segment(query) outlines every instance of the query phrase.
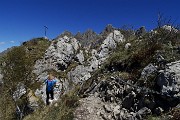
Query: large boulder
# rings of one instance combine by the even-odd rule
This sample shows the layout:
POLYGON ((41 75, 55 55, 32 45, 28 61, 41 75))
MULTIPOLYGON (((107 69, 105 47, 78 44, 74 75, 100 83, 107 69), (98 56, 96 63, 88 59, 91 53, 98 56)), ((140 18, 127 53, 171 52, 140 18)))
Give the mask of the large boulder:
POLYGON ((87 67, 85 67, 82 65, 78 65, 75 69, 69 72, 68 73, 68 79, 72 81, 74 82, 72 83, 78 84, 76 83, 80 83, 90 78, 91 76, 90 72, 89 72, 87 67))
POLYGON ((179 95, 180 89, 180 61, 175 61, 177 62, 173 62, 166 65, 168 67, 164 70, 159 71, 159 75, 157 79, 157 84, 159 87, 162 94, 167 94, 165 95, 180 97, 180 93, 179 95))
POLYGON ((137 118, 142 120, 143 118, 144 117, 151 114, 151 110, 146 107, 145 107, 141 109, 137 112, 137 118))
POLYGON ((116 48, 117 44, 117 43, 122 42, 126 41, 125 40, 124 37, 121 33, 120 31, 116 30, 113 31, 113 32, 109 34, 107 38, 103 41, 103 43, 100 48, 99 58, 100 57, 101 58, 108 57, 109 53, 111 50, 116 48))
POLYGON ((153 76, 156 72, 157 74, 157 69, 153 64, 149 64, 149 65, 145 67, 141 73, 141 78, 146 80, 149 78, 147 77, 153 76))
MULTIPOLYGON (((35 73, 37 72, 40 73, 45 70, 47 69, 64 70, 65 70, 74 58, 76 58, 76 54, 79 49, 80 45, 78 41, 74 38, 65 36, 64 37, 60 37, 53 41, 52 42, 48 49, 46 51, 43 59, 41 60, 36 61, 35 70, 36 70, 35 73)), ((79 56, 78 54, 78 57, 80 60, 81 63, 83 60, 82 53, 81 51, 79 56)))

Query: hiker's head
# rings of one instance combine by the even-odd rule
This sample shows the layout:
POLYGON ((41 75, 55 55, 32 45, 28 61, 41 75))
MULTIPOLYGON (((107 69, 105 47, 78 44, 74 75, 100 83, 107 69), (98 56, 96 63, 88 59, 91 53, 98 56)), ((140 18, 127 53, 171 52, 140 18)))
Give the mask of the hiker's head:
POLYGON ((54 76, 51 72, 48 77, 49 81, 50 80, 54 79, 54 76))

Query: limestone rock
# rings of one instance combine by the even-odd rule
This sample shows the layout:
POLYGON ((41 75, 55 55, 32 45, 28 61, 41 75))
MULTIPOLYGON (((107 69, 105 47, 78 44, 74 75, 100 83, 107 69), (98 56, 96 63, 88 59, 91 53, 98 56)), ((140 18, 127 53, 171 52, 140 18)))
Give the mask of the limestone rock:
MULTIPOLYGON (((43 59, 36 62, 35 69, 36 70, 35 73, 37 72, 40 73, 45 70, 51 68, 51 69, 60 70, 65 70, 68 66, 69 63, 75 58, 76 54, 79 49, 80 45, 78 41, 74 38, 65 36, 64 37, 60 37, 53 41, 52 42, 48 49, 46 50, 45 55, 43 59)), ((81 62, 83 61, 83 57, 79 55, 77 56, 80 57, 81 57, 81 62)))
POLYGON ((78 65, 75 69, 69 72, 68 73, 68 79, 71 80, 76 84, 80 82, 84 81, 90 78, 91 76, 91 75, 88 70, 88 68, 87 68, 82 65, 78 65))
POLYGON ((151 114, 151 110, 146 107, 145 107, 141 109, 137 112, 137 116, 141 119, 146 116, 151 114))
POLYGON ((114 115, 119 115, 120 113, 120 106, 118 104, 114 109, 113 111, 114 115))
POLYGON ((141 78, 145 79, 146 81, 148 77, 155 74, 157 72, 157 68, 152 64, 150 64, 144 68, 141 74, 141 78))
POLYGON ((177 96, 177 94, 179 98, 180 96, 178 94, 180 90, 180 61, 175 61, 177 62, 173 62, 166 65, 168 67, 163 71, 164 70, 159 71, 159 75, 157 81, 157 85, 159 86, 162 93, 163 94, 165 94, 171 96, 177 96))
POLYGON ((23 97, 24 93, 25 95, 27 91, 26 90, 24 84, 20 83, 22 84, 18 84, 18 85, 15 92, 13 94, 13 98, 15 101, 21 98, 22 95, 23 97))
POLYGON ((161 27, 166 30, 172 32, 170 31, 177 33, 179 31, 177 29, 169 25, 165 25, 161 27))
POLYGON ((103 41, 103 43, 100 48, 101 50, 99 54, 99 56, 100 58, 107 57, 107 56, 111 50, 116 48, 117 44, 117 43, 122 42, 124 42, 125 41, 124 36, 119 32, 121 31, 115 30, 114 31, 114 32, 109 34, 107 38, 103 41))
POLYGON ((126 43, 125 48, 127 50, 131 47, 131 43, 126 43))
POLYGON ((120 106, 118 105, 114 108, 113 112, 113 116, 114 116, 116 120, 119 118, 120 114, 120 106))
POLYGON ((80 50, 80 51, 76 56, 78 60, 82 65, 84 61, 84 55, 82 50, 80 50))
POLYGON ((103 106, 105 110, 105 111, 109 112, 108 113, 112 111, 111 107, 109 105, 105 105, 103 106))

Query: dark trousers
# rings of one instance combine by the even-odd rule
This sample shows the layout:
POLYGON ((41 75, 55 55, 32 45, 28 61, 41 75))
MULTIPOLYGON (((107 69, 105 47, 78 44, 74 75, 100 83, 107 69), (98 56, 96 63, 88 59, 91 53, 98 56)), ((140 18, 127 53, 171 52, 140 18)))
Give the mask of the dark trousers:
POLYGON ((54 98, 54 94, 53 90, 49 91, 46 90, 46 94, 47 96, 46 100, 46 104, 49 105, 49 97, 50 95, 52 101, 54 98))

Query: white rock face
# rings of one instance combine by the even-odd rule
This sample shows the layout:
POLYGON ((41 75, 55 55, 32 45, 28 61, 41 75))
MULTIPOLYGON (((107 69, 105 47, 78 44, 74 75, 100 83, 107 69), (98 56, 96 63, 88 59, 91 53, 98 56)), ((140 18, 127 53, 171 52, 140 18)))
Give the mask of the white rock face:
POLYGON ((17 90, 13 93, 13 98, 15 101, 20 98, 21 98, 21 95, 22 97, 25 93, 26 95, 26 90, 24 84, 20 84, 17 86, 17 90))
POLYGON ((103 41, 103 43, 100 48, 101 50, 99 54, 100 59, 101 58, 106 57, 108 57, 108 55, 111 50, 111 49, 115 49, 117 45, 117 43, 122 42, 124 42, 125 41, 124 36, 119 32, 121 31, 114 30, 114 32, 109 34, 107 38, 103 41))
POLYGON ((120 114, 120 106, 118 104, 114 109, 113 111, 115 116, 119 114, 120 114))
POLYGON ((97 70, 106 59, 107 58, 108 58, 112 50, 116 48, 116 47, 119 42, 123 42, 125 41, 124 36, 119 32, 121 31, 114 30, 114 32, 110 33, 106 39, 105 39, 100 47, 100 51, 98 51, 94 49, 91 52, 91 57, 87 60, 88 64, 84 65, 85 66, 80 65, 75 68, 75 70, 73 70, 70 72, 68 74, 69 79, 76 83, 84 81, 90 78, 91 76, 90 72, 94 72, 92 71, 97 70))
POLYGON ((169 25, 164 25, 162 28, 171 32, 171 31, 176 33, 177 32, 179 31, 173 27, 169 25))
MULTIPOLYGON (((110 33, 106 39, 105 39, 100 47, 100 51, 98 51, 94 49, 89 53, 91 53, 91 57, 87 60, 87 64, 82 65, 78 65, 75 69, 70 71, 68 74, 68 79, 73 81, 73 82, 77 84, 78 83, 86 80, 90 78, 91 76, 90 72, 94 72, 92 71, 97 70, 106 59, 107 57, 108 59, 109 55, 113 49, 115 49, 117 45, 117 43, 122 42, 126 41, 125 40, 123 36, 120 32, 120 31, 115 30, 114 32, 110 33)), ((80 53, 76 55, 76 56, 81 64, 82 64, 84 60, 84 57, 81 50, 80 53)), ((86 51, 87 53, 85 54, 88 54, 88 51, 86 51)))
MULTIPOLYGON (((44 58, 41 60, 39 60, 36 62, 35 69, 34 73, 38 74, 42 73, 42 71, 49 69, 53 69, 57 70, 62 69, 60 70, 66 69, 68 65, 76 55, 76 54, 80 46, 80 43, 74 38, 69 38, 66 36, 62 37, 64 38, 59 38, 55 41, 53 41, 47 50, 46 50, 44 58)), ((84 61, 84 57, 82 51, 80 51, 80 54, 78 56, 80 62, 82 62, 84 61)))
POLYGON ((90 61, 89 62, 90 67, 89 65, 89 71, 93 71, 97 69, 98 69, 99 65, 99 60, 94 56, 92 56, 90 61))
POLYGON ((127 50, 131 47, 131 43, 126 43, 125 48, 127 50))
POLYGON ((148 77, 156 72, 157 72, 157 68, 152 64, 150 64, 144 68, 141 74, 141 78, 145 79, 146 81, 148 77))
POLYGON ((78 60, 82 65, 84 61, 84 55, 82 50, 80 50, 80 51, 76 56, 78 60))
MULTIPOLYGON (((37 61, 34 67, 35 68, 33 72, 37 75, 37 80, 40 81, 45 82, 43 81, 47 79, 48 74, 47 70, 53 69, 57 71, 60 70, 64 70, 68 67, 68 63, 72 62, 75 57, 77 57, 80 63, 82 64, 84 60, 84 56, 82 51, 80 49, 80 52, 77 56, 76 54, 78 50, 79 52, 80 43, 74 38, 70 38, 66 36, 62 37, 64 38, 59 38, 52 42, 48 49, 47 49, 45 53, 44 58, 37 61)), ((61 80, 61 83, 57 78, 57 84, 55 89, 54 90, 55 93, 54 96, 55 99, 58 99, 62 93, 62 91, 63 89, 63 92, 67 92, 69 89, 69 84, 68 80, 61 80)), ((43 99, 44 103, 46 100, 46 86, 44 83, 42 87, 37 90, 36 89, 35 95, 43 99)), ((87 79, 86 76, 90 74, 86 74, 83 79, 87 79)))
POLYGON ((124 36, 119 32, 121 31, 114 30, 114 32, 110 33, 106 39, 105 39, 100 47, 100 51, 98 53, 97 51, 93 49, 91 53, 92 55, 91 59, 90 57, 91 60, 89 61, 90 67, 90 71, 92 71, 98 69, 102 63, 107 59, 105 58, 108 58, 112 50, 116 48, 118 43, 123 42, 125 41, 124 36))
POLYGON ((157 83, 161 89, 162 94, 166 94, 174 96, 176 96, 180 97, 179 90, 180 92, 180 61, 175 61, 177 62, 173 62, 166 65, 168 67, 164 70, 161 70, 159 75, 158 78, 157 83))
POLYGON ((75 38, 72 38, 71 41, 73 43, 71 43, 75 51, 77 51, 79 48, 81 46, 75 38))
MULTIPOLYGON (((120 31, 115 30, 111 33, 108 36, 100 47, 100 51, 94 50, 94 49, 90 52, 86 50, 86 54, 87 54, 91 53, 92 55, 85 64, 84 60, 85 60, 83 51, 81 50, 80 49, 80 43, 74 38, 70 38, 66 36, 65 36, 61 38, 57 38, 54 42, 53 40, 51 44, 49 47, 46 51, 43 59, 37 61, 35 66, 34 73, 38 76, 37 79, 39 81, 44 81, 46 78, 48 73, 44 71, 51 69, 53 69, 57 71, 62 70, 60 71, 66 70, 69 64, 73 61, 78 61, 80 64, 74 68, 67 74, 68 76, 68 80, 62 80, 62 84, 66 92, 69 88, 69 86, 68 81, 71 81, 76 84, 84 81, 89 79, 91 76, 91 72, 98 69, 101 65, 106 59, 112 51, 112 50, 116 48, 117 44, 120 42, 124 42, 124 38, 120 31)), ((44 101, 46 97, 45 92, 45 84, 41 89, 36 91, 37 95, 41 96, 44 101), (43 93, 42 95, 39 93, 43 93)), ((61 88, 58 89, 61 90, 61 88)), ((58 95, 57 98, 58 100, 58 95)))
POLYGON ((80 82, 84 81, 90 78, 91 76, 90 71, 89 73, 88 68, 83 66, 84 65, 80 65, 76 67, 75 70, 69 72, 68 75, 68 79, 71 80, 76 84, 80 82))

